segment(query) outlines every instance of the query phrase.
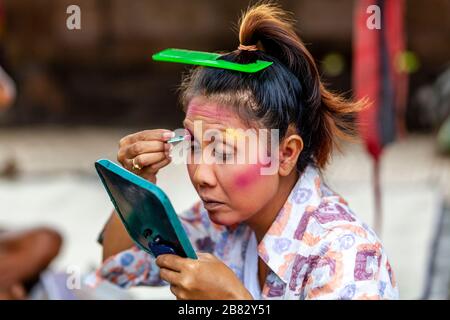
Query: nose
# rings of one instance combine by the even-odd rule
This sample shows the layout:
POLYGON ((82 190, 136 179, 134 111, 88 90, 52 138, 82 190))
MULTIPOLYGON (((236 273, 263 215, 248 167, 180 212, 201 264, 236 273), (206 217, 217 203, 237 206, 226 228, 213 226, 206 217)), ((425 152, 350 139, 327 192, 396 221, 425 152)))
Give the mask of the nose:
POLYGON ((210 164, 202 162, 195 165, 194 174, 192 179, 195 185, 197 185, 201 188, 210 187, 214 187, 216 184, 216 179, 214 171, 214 164, 210 164))

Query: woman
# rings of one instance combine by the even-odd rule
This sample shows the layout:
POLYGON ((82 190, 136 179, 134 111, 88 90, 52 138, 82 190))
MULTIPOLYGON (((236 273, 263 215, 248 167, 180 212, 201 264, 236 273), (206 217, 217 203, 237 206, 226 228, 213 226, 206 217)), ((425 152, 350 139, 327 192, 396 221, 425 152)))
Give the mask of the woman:
POLYGON ((44 227, 38 227, 27 230, 19 231, 12 231, 0 230, 0 300, 5 300, 26 299, 30 291, 35 285, 39 283, 40 276, 48 266, 57 256, 62 245, 62 237, 58 232, 52 229, 44 227))
POLYGON ((11 78, 9 76, 3 69, 0 65, 0 110, 5 109, 6 109, 11 106, 15 99, 16 94, 16 90, 15 85, 11 78))
MULTIPOLYGON (((365 105, 361 102, 350 102, 326 90, 322 84, 314 60, 295 32, 285 12, 272 4, 252 6, 243 16, 240 26, 238 49, 221 57, 226 60, 239 63, 249 63, 258 60, 273 61, 272 65, 261 72, 250 74, 216 68, 196 67, 183 81, 181 98, 186 114, 184 125, 192 140, 187 169, 192 183, 202 200, 180 216, 189 237, 199 255, 199 260, 194 260, 172 255, 162 255, 155 259, 133 246, 117 217, 113 214, 104 231, 104 263, 97 273, 98 279, 111 281, 121 286, 170 284, 171 290, 178 299, 394 299, 398 297, 397 288, 390 265, 380 241, 371 229, 353 214, 344 200, 325 185, 320 173, 325 167, 338 138, 351 136, 354 113, 365 105), (225 160, 238 154, 249 156, 250 149, 228 144, 227 136, 238 129, 276 129, 280 139, 270 141, 273 159, 279 162, 274 173, 260 174, 267 163, 226 163, 206 160, 225 160), (206 129, 222 132, 225 139, 202 139, 206 129), (202 161, 192 161, 199 156, 202 161)), ((155 183, 157 171, 171 162, 170 147, 166 142, 174 134, 167 130, 147 130, 121 139, 118 159, 122 165, 155 183)))

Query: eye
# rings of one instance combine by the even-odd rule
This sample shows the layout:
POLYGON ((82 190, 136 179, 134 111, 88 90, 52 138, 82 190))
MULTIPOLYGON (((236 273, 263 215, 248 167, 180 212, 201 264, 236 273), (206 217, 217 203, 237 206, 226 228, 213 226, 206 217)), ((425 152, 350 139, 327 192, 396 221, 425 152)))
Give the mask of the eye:
POLYGON ((197 142, 199 141, 195 140, 193 136, 191 136, 190 145, 189 143, 190 149, 190 151, 193 153, 197 153, 201 151, 201 145, 197 142))
POLYGON ((220 160, 226 161, 227 160, 232 159, 235 153, 233 149, 224 145, 225 144, 217 144, 214 149, 214 156, 220 160))

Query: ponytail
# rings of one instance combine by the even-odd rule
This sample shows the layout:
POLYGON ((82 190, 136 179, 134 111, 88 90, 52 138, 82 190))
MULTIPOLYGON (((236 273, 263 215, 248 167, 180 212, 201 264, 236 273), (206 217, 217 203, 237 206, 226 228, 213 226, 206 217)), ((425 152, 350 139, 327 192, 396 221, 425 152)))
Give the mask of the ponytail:
POLYGON ((334 145, 338 144, 338 138, 350 138, 355 134, 354 115, 364 107, 364 101, 353 102, 327 90, 321 81, 317 67, 312 56, 295 31, 294 22, 288 13, 275 4, 263 3, 249 8, 243 15, 240 21, 239 38, 241 44, 246 46, 255 45, 267 54, 276 58, 288 68, 299 80, 303 88, 303 99, 306 111, 301 123, 297 124, 299 128, 303 127, 308 128, 311 132, 301 132, 306 147, 311 149, 317 165, 322 168, 326 165, 331 154, 334 145))
POLYGON ((354 115, 366 104, 362 101, 353 102, 327 90, 321 81, 317 67, 312 56, 295 31, 293 18, 278 6, 271 3, 263 3, 250 7, 240 18, 239 38, 240 44, 239 49, 222 56, 222 59, 240 63, 249 63, 258 60, 266 60, 274 62, 270 67, 256 74, 247 74, 229 70, 200 67, 196 68, 184 78, 182 86, 182 101, 185 106, 194 95, 203 95, 211 97, 228 96, 227 104, 252 113, 253 117, 260 120, 266 128, 278 128, 282 139, 286 133, 288 126, 293 125, 303 140, 305 146, 296 165, 301 172, 307 165, 312 163, 320 169, 325 167, 335 146, 341 138, 348 139, 353 137, 355 132, 354 115))

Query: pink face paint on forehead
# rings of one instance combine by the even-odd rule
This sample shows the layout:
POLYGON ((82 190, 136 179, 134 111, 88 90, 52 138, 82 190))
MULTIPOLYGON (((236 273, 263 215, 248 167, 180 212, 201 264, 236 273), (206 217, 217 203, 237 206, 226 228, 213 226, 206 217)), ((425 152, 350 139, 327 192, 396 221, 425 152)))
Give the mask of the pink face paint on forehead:
POLYGON ((191 117, 200 116, 214 119, 219 120, 227 120, 236 116, 231 110, 229 110, 225 107, 212 103, 206 103, 198 104, 200 103, 191 102, 188 106, 186 114, 187 117, 191 117))

